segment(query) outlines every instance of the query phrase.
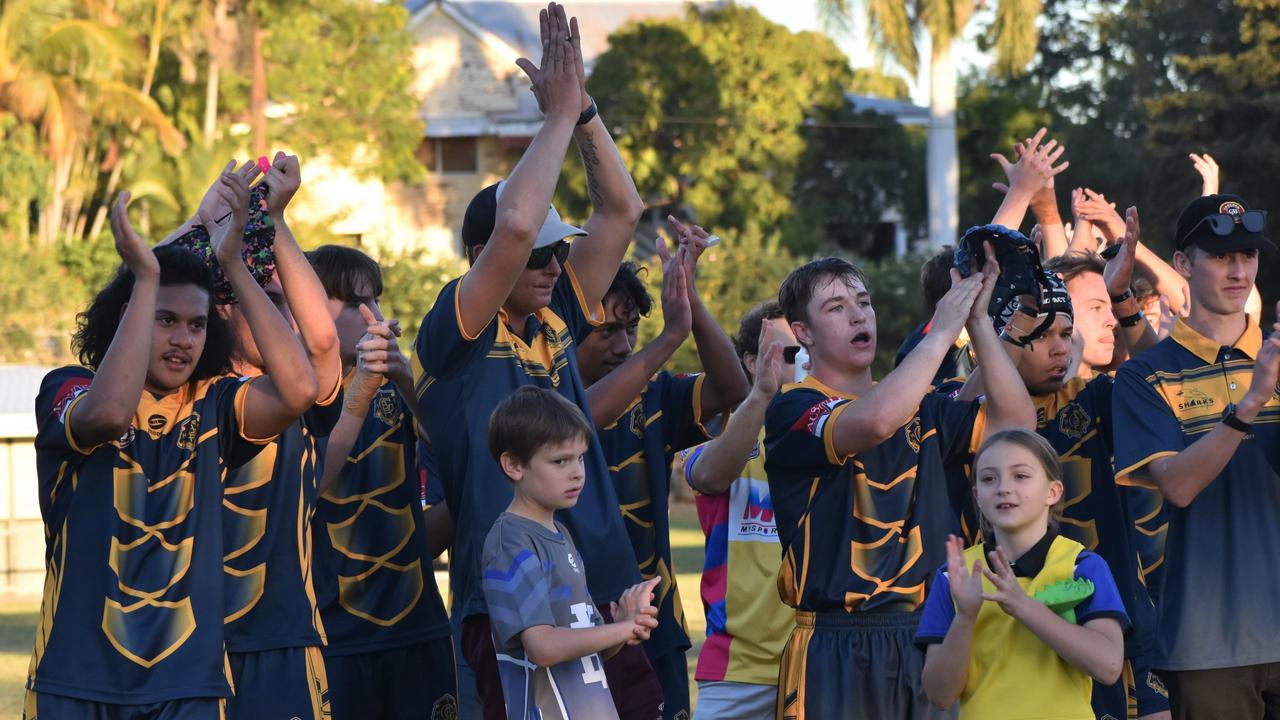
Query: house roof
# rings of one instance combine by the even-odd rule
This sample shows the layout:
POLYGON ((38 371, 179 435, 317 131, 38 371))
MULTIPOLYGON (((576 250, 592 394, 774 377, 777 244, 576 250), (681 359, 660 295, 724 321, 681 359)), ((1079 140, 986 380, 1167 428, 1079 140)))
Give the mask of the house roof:
POLYGON ((851 93, 846 93, 846 99, 857 112, 869 110, 892 117, 901 125, 927 125, 930 120, 930 112, 929 108, 913 104, 907 101, 889 99, 851 93))
MULTIPOLYGON (((535 60, 540 49, 539 13, 547 4, 539 0, 405 0, 405 6, 411 16, 440 7, 455 18, 461 13, 472 26, 467 29, 492 36, 481 40, 497 40, 522 54, 535 60)), ((568 10, 579 17, 584 61, 589 64, 608 48, 607 37, 630 21, 684 16, 685 0, 646 0, 639 2, 627 2, 615 0, 587 0, 573 3, 568 10)), ((459 22, 466 27, 468 22, 459 22)))
POLYGON ((0 365, 0 438, 35 437, 36 425, 34 411, 34 402, 43 377, 54 368, 48 367, 24 365, 0 365))

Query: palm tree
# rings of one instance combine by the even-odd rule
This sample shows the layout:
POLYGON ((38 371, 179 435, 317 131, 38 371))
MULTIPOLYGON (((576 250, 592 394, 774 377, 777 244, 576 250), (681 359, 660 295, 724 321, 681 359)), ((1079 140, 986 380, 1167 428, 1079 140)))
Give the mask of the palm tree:
MULTIPOLYGON (((864 4, 873 43, 915 78, 920 62, 919 42, 929 42, 930 122, 927 141, 927 169, 930 244, 936 247, 955 243, 958 237, 958 168, 956 130, 956 74, 953 45, 971 18, 979 0, 859 0, 864 4)), ((995 19, 991 32, 996 53, 996 71, 1007 76, 1020 73, 1033 58, 1039 40, 1035 22, 1042 9, 1043 0, 997 0, 995 19)), ((838 21, 847 19, 851 11, 851 0, 817 0, 820 16, 838 21)))

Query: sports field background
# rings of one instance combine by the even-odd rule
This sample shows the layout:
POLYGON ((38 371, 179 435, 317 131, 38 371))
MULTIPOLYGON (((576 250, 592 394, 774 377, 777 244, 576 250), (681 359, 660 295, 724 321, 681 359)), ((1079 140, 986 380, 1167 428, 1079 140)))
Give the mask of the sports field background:
MULTIPOLYGON (((39 598, 0 598, 0 718, 21 718, 24 683, 35 636, 39 598)), ((705 620, 699 595, 699 581, 703 558, 703 538, 692 502, 673 503, 671 517, 671 544, 681 597, 685 609, 689 631, 694 647, 688 655, 692 694, 696 692, 692 678, 697 655, 705 636, 705 620)), ((446 576, 442 572, 436 576, 439 582, 445 582, 446 576)))

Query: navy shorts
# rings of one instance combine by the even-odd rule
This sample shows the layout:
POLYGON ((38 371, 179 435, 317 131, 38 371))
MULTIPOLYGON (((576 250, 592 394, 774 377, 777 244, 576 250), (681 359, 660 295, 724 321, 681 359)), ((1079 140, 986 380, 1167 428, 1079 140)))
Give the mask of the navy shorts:
POLYGON ((326 655, 325 660, 334 720, 454 720, 459 717, 458 708, 455 658, 452 636, 446 636, 412 645, 358 654, 326 655))
POLYGON ((24 720, 59 720, 70 718, 77 720, 222 720, 225 698, 194 698, 139 705, 128 705, 90 701, 27 690, 23 716, 24 720))
POLYGON ((233 684, 233 696, 227 703, 226 719, 231 720, 261 720, 265 718, 282 718, 290 720, 332 720, 331 710, 324 661, 319 647, 296 647, 244 653, 227 653, 233 684))
POLYGON ((648 658, 661 685, 664 702, 662 716, 664 720, 689 720, 691 713, 688 670, 685 652, 678 649, 673 649, 660 655, 648 658))
POLYGON ((816 613, 797 611, 797 623, 782 654, 778 692, 778 720, 863 720, 884 718, 898 720, 949 720, 957 717, 956 708, 940 711, 930 703, 923 689, 922 676, 924 655, 912 643, 919 621, 919 613, 816 613))

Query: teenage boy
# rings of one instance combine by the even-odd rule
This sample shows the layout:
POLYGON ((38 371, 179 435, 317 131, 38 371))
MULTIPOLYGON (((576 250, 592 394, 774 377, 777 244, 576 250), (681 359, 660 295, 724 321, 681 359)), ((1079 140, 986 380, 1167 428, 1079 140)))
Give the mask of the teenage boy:
POLYGON ((657 578, 630 587, 612 604, 609 622, 602 617, 588 591, 584 563, 566 527, 555 520, 556 512, 573 507, 587 482, 585 458, 593 430, 578 407, 555 392, 526 385, 496 407, 489 425, 489 445, 493 456, 514 487, 513 499, 505 512, 496 519, 485 541, 482 557, 483 589, 490 616, 508 717, 517 720, 566 720, 576 717, 606 720, 618 718, 600 655, 612 655, 621 645, 642 643, 658 624, 651 597, 657 578))
MULTIPOLYGON (((630 243, 642 205, 627 170, 584 88, 576 22, 569 22, 562 7, 553 3, 542 15, 544 53, 541 69, 522 57, 518 63, 533 79, 533 89, 546 120, 507 181, 484 189, 470 202, 461 231, 471 268, 464 276, 447 284, 424 319, 415 350, 422 371, 416 389, 445 487, 445 497, 456 527, 450 562, 454 614, 461 617, 464 654, 475 675, 487 720, 504 717, 491 633, 478 575, 480 553, 485 534, 510 500, 511 487, 483 443, 490 414, 501 400, 528 383, 554 390, 581 407, 588 407, 577 367, 576 345, 587 329, 603 318, 600 303, 630 243), (594 212, 582 230, 562 222, 549 205, 571 137, 583 156, 594 212)), ((588 482, 578 503, 560 516, 586 557, 591 594, 601 602, 613 600, 640 578, 600 445, 593 434, 587 452, 588 482)), ((611 664, 624 672, 611 686, 619 694, 640 688, 617 704, 626 718, 634 705, 641 720, 652 720, 661 701, 661 691, 641 647, 621 651, 611 664)))
POLYGON ((747 393, 746 379, 731 343, 702 302, 694 284, 694 269, 708 237, 703 228, 683 225, 669 217, 680 241, 675 256, 669 256, 664 241, 659 241, 659 256, 664 260, 663 331, 642 350, 633 354, 640 321, 654 305, 633 263, 623 263, 604 299, 605 322, 581 340, 578 353, 582 377, 593 413, 604 420, 599 436, 642 577, 660 579, 657 591, 660 625, 644 648, 662 685, 664 719, 688 718, 691 711, 686 651, 690 646, 671 556, 668 503, 673 454, 710 439, 703 422, 720 416, 747 393), (704 374, 674 374, 660 370, 692 329, 704 374))
POLYGON ((57 369, 44 378, 35 404, 39 431, 35 443, 42 514, 47 536, 47 573, 39 627, 28 676, 23 717, 218 720, 230 691, 224 652, 221 482, 227 471, 243 464, 315 402, 318 384, 302 347, 251 276, 239 253, 249 196, 246 174, 228 171, 217 180, 214 191, 234 210, 223 226, 213 228, 213 254, 241 302, 244 318, 258 339, 266 372, 253 379, 229 377, 231 342, 224 320, 215 313, 212 276, 202 259, 176 246, 151 249, 130 227, 126 213, 128 193, 123 193, 112 210, 111 225, 123 267, 80 317, 73 344, 84 366, 57 369))
POLYGON ((781 602, 775 590, 781 555, 764 463, 764 413, 782 381, 794 378, 796 343, 775 299, 755 306, 743 316, 733 344, 753 385, 749 396, 736 409, 717 438, 677 454, 672 476, 684 479, 696 493, 695 503, 706 542, 700 588, 708 632, 699 654, 696 671, 698 698, 695 719, 772 720, 776 713, 778 669, 783 647, 794 623, 794 612, 781 602))
MULTIPOLYGON (((787 385, 773 401, 766 416, 766 468, 784 556, 777 585, 785 603, 797 609, 797 624, 784 652, 779 681, 778 718, 923 718, 951 716, 931 706, 921 684, 922 658, 912 644, 931 569, 941 565, 947 534, 959 531, 944 468, 978 447, 984 434, 1008 427, 1034 428, 1035 412, 986 311, 1000 272, 993 250, 986 246, 986 265, 963 278, 953 269, 951 287, 938 303, 927 335, 897 368, 876 384, 871 372, 876 346, 876 318, 865 276, 856 266, 835 257, 815 260, 790 273, 779 290, 779 302, 799 343, 809 352, 811 372, 802 382, 787 385), (964 328, 985 374, 986 405, 956 400, 930 392, 934 375, 964 328)), ((1052 166, 1060 154, 1051 142, 1039 147, 1043 132, 1010 172, 1012 186, 995 218, 998 224, 1018 225, 1031 195, 1064 166, 1052 166)))
POLYGON ((328 244, 306 253, 328 295, 328 307, 338 332, 345 382, 343 412, 328 439, 315 526, 315 583, 328 642, 323 651, 335 720, 456 716, 458 699, 449 619, 434 579, 424 517, 414 416, 404 397, 412 398, 413 385, 408 363, 395 342, 395 325, 382 320, 378 302, 384 288, 379 264, 357 249, 328 244))
POLYGON ((1169 517, 1163 584, 1159 606, 1159 645, 1156 665, 1168 687, 1174 719, 1263 718, 1280 694, 1280 604, 1264 601, 1280 589, 1280 566, 1258 559, 1258 553, 1280 546, 1280 402, 1275 393, 1280 366, 1280 332, 1266 339, 1246 313, 1245 306, 1256 277, 1260 250, 1275 251, 1275 245, 1264 235, 1265 213, 1250 209, 1242 198, 1232 195, 1211 195, 1191 201, 1177 221, 1174 267, 1188 282, 1192 299, 1189 317, 1178 320, 1170 336, 1126 363, 1117 374, 1114 400, 1117 477, 1153 483, 1168 500, 1169 517))
MULTIPOLYGON (((319 447, 341 412, 341 365, 337 333, 327 308, 327 295, 286 222, 285 210, 300 186, 299 158, 278 153, 263 180, 267 187, 266 208, 275 228, 274 254, 277 274, 265 288, 282 317, 295 328, 319 383, 319 402, 250 462, 228 474, 223 485, 226 640, 231 677, 236 693, 226 706, 230 720, 275 716, 318 720, 330 716, 327 682, 321 650, 325 637, 312 578, 312 521, 318 495, 319 447)), ((237 341, 232 365, 238 375, 253 377, 265 370, 255 336, 249 332, 240 303, 224 306, 237 341)))

